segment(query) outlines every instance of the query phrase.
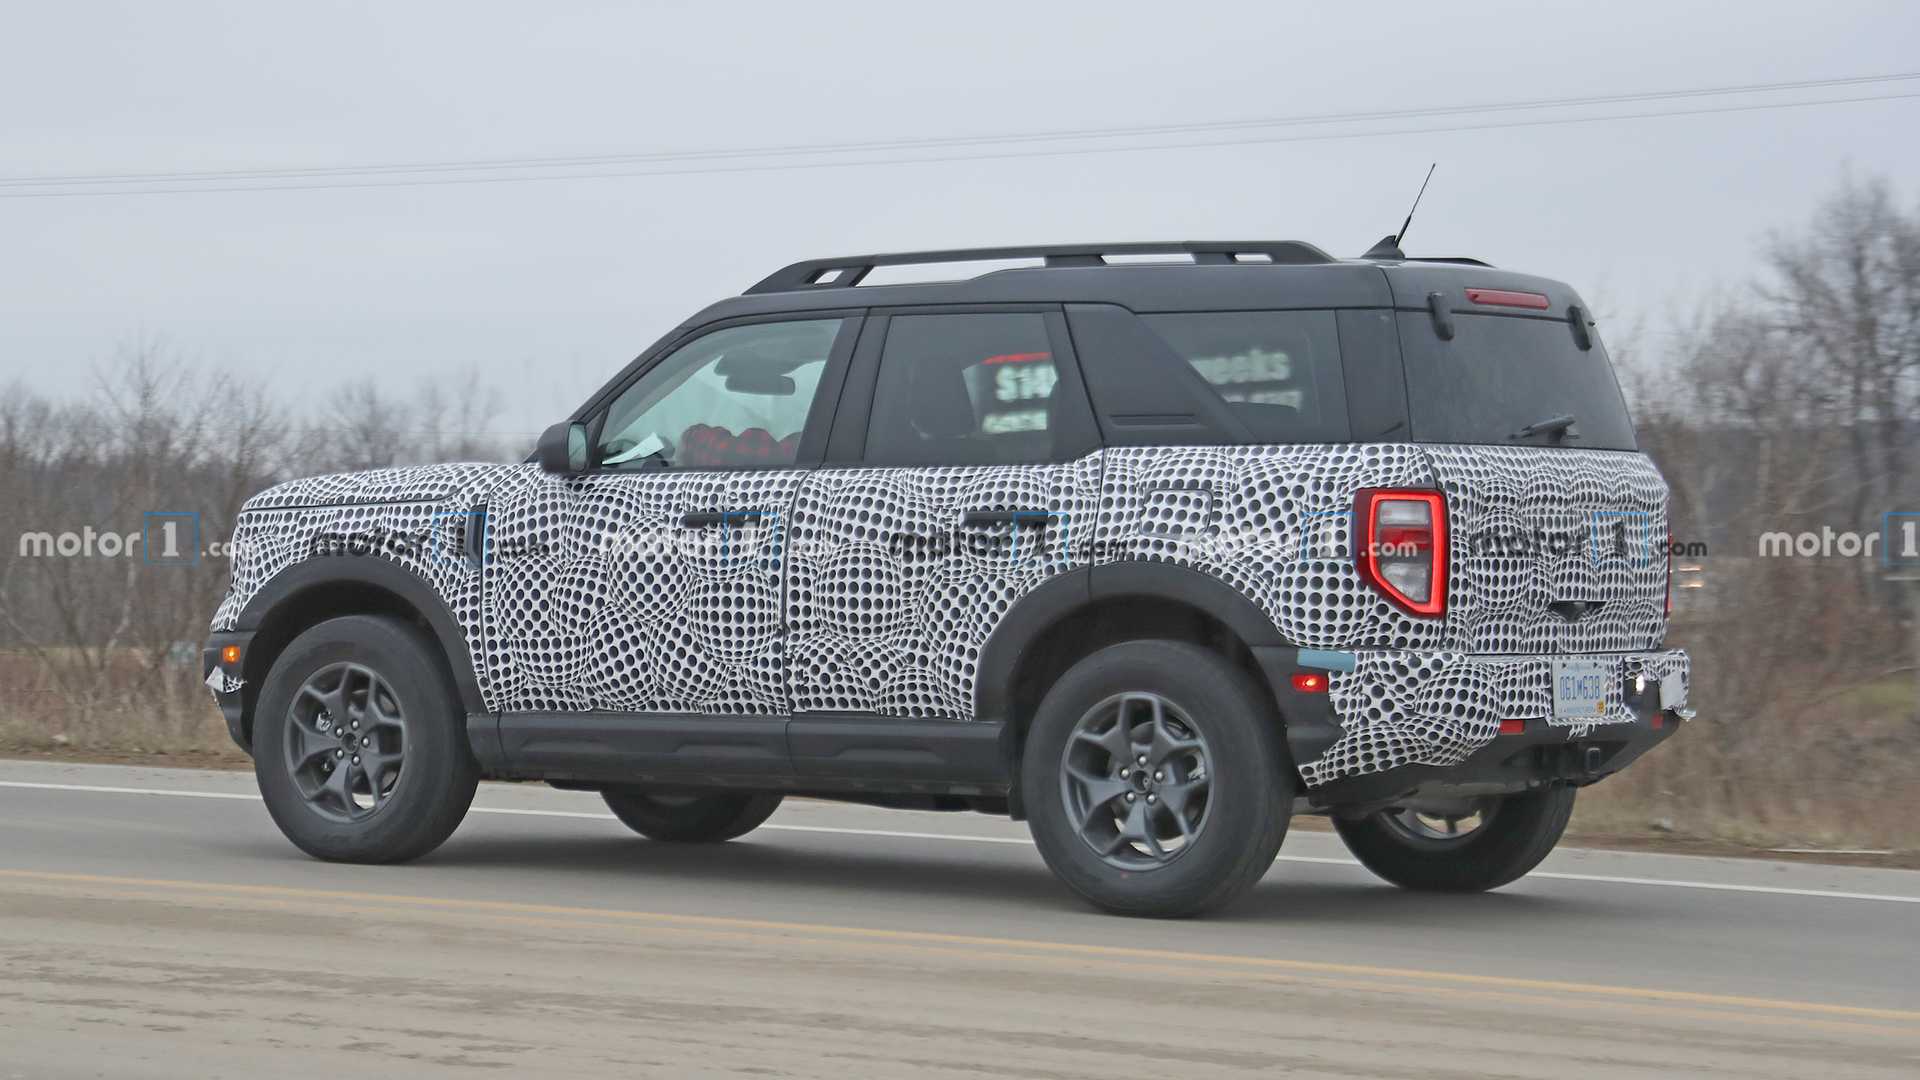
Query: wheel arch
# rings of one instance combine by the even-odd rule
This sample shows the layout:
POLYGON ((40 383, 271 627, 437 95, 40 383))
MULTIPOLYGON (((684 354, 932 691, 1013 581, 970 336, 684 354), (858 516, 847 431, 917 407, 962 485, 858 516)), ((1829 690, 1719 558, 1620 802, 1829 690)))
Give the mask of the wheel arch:
POLYGON ((370 558, 313 560, 290 567, 264 585, 237 616, 233 630, 250 635, 242 663, 241 731, 250 746, 255 703, 271 667, 288 644, 303 631, 328 619, 348 615, 387 615, 409 622, 427 633, 439 646, 435 653, 467 714, 487 712, 462 630, 445 601, 422 577, 392 562, 370 558))
MULTIPOLYGON (((1325 694, 1309 699, 1293 690, 1288 680, 1297 663, 1298 650, 1250 598, 1208 574, 1169 562, 1123 562, 1078 569, 1051 579, 1019 600, 996 627, 981 650, 976 676, 975 717, 1004 723, 1003 749, 1013 781, 1014 815, 1020 817, 1018 769, 1027 726, 1044 693, 1065 670, 1100 649, 1129 639, 1166 638, 1191 642, 1220 654, 1267 690, 1290 745, 1327 724, 1325 694)), ((1294 745, 1296 756, 1308 747, 1294 745)))

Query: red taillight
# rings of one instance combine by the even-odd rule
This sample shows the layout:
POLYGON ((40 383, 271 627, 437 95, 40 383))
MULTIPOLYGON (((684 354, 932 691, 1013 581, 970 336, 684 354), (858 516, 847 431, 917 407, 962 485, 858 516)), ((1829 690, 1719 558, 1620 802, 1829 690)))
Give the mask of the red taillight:
POLYGON ((1550 307, 1550 300, 1548 296, 1536 293, 1482 288, 1466 288, 1466 296, 1470 302, 1484 305, 1517 307, 1544 310, 1550 307))
POLYGON ((1300 672, 1292 675, 1290 681, 1294 690, 1304 693, 1314 693, 1323 692, 1328 689, 1328 680, 1325 674, 1305 672, 1300 672))
POLYGON ((1499 735, 1517 735, 1524 734, 1526 730, 1526 719, 1502 719, 1499 724, 1499 735))
POLYGON ((1359 492, 1355 509, 1359 533, 1355 552, 1356 566, 1363 579, 1404 610, 1423 617, 1439 617, 1445 610, 1447 550, 1445 503, 1440 493, 1433 491, 1370 489, 1359 492))

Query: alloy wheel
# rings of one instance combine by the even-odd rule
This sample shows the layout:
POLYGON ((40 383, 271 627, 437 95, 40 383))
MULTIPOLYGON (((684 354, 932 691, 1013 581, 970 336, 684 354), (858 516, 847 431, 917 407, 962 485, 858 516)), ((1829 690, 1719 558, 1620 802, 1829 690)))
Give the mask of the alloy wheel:
POLYGON ((385 680, 374 670, 358 663, 340 662, 319 669, 301 685, 287 714, 286 765, 302 797, 323 816, 342 822, 360 822, 378 811, 391 797, 401 777, 406 744, 405 718, 399 700, 385 680))
POLYGON ((1190 850, 1207 823, 1214 773, 1207 743, 1189 716, 1170 700, 1152 693, 1127 693, 1100 702, 1081 718, 1068 740, 1062 761, 1060 791, 1070 821, 1084 842, 1107 863, 1123 870, 1147 870, 1163 866, 1190 850))

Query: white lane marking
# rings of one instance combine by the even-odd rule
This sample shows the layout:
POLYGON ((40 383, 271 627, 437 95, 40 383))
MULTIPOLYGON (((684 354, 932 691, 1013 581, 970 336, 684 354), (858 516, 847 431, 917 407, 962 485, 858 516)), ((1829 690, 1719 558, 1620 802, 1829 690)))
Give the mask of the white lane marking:
POLYGON ((257 794, 247 793, 211 792, 86 785, 62 784, 38 782, 0 781, 0 787, 18 789, 75 791, 79 792, 113 794, 156 795, 196 798, 248 800, 257 802, 260 798, 257 794))
MULTIPOLYGON (((1816 898, 1920 904, 1920 896, 1912 896, 1656 878, 1535 871, 1528 878, 1590 883, 1631 885, 1816 898)), ((769 823, 760 828, 778 831, 918 840, 934 840, 1031 846, 1028 838, 769 823)), ((0 781, 0 788, 255 801, 260 797, 253 793, 196 791, 15 781, 0 781)), ((473 806, 469 812, 498 815, 615 821, 610 813, 473 806)), ((1349 859, 1281 854, 1277 861, 1359 868, 1359 864, 1349 859)))

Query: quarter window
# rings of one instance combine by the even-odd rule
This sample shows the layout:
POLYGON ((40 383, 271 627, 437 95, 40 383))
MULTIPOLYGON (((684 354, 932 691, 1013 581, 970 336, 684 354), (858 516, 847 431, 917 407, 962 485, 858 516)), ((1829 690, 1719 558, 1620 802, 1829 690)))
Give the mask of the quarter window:
POLYGON ((1347 416, 1336 319, 1333 311, 1243 311, 1146 315, 1145 322, 1220 396, 1259 442, 1303 442, 1345 439, 1347 416))

